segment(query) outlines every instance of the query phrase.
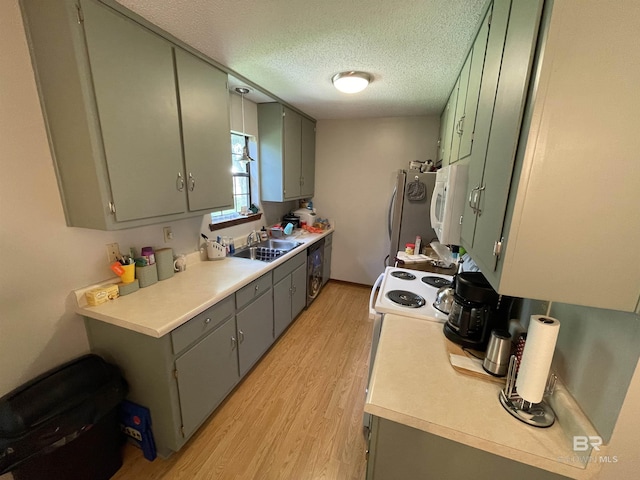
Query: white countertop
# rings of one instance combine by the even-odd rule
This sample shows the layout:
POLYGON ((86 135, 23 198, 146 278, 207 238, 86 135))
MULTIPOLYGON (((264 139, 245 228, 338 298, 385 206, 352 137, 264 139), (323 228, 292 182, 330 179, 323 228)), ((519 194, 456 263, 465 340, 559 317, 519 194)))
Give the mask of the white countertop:
POLYGON ((586 479, 595 477, 599 469, 596 463, 588 463, 587 467, 575 460, 578 454, 572 450, 572 440, 560 420, 567 416, 559 417, 550 428, 538 428, 527 425, 511 416, 501 405, 498 398, 502 385, 458 372, 451 367, 441 323, 419 320, 388 314, 384 318, 380 339, 365 406, 365 412, 510 459, 573 478, 586 479))
POLYGON ((77 303, 76 313, 157 338, 161 337, 221 300, 304 250, 311 244, 332 233, 332 228, 320 234, 312 234, 301 230, 287 238, 304 244, 298 247, 270 263, 254 260, 230 257, 214 261, 198 261, 192 264, 183 272, 177 273, 171 278, 161 281, 130 294, 97 306, 88 306, 84 296, 86 291, 99 285, 104 285, 107 281, 75 291, 77 303))

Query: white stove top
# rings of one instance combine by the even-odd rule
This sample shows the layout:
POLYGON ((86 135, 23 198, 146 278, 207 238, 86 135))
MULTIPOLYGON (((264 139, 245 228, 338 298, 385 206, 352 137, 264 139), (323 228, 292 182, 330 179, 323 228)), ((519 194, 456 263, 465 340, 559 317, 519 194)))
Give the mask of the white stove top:
MULTIPOLYGON (((444 323, 447 319, 447 315, 437 310, 433 305, 439 287, 430 285, 424 282, 422 278, 437 277, 451 281, 453 276, 393 267, 386 267, 374 308, 377 313, 391 313, 414 318, 444 323), (415 307, 401 305, 389 299, 389 293, 395 291, 418 295, 423 299, 422 305, 415 307)), ((412 297, 404 293, 398 293, 402 298, 412 297)))

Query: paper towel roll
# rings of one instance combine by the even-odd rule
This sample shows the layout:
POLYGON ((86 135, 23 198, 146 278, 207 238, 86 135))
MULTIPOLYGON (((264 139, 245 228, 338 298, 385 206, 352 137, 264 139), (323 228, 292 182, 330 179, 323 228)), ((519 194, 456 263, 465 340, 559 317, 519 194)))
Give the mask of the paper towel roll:
POLYGON ((525 400, 532 403, 540 403, 543 397, 559 331, 560 323, 557 319, 540 315, 531 315, 526 342, 516 382, 517 393, 525 400))

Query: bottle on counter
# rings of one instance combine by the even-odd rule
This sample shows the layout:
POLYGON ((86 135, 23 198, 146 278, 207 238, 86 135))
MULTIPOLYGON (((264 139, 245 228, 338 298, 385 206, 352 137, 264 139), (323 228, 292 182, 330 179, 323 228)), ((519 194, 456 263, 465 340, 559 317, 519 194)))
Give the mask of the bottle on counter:
POLYGON ((411 243, 407 243, 405 249, 405 253, 408 255, 414 255, 415 248, 415 244, 411 243))
POLYGON ((418 255, 421 253, 422 244, 421 246, 421 236, 417 236, 416 239, 414 248, 414 252, 417 256, 418 255))
POLYGON ((261 241, 264 241, 268 240, 268 233, 265 227, 266 226, 263 226, 259 233, 261 241))

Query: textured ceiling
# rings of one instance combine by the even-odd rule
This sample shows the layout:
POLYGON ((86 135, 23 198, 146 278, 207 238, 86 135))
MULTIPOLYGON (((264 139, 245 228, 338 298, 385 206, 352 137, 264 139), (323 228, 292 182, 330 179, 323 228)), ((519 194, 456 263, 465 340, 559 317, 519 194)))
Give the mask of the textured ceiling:
POLYGON ((487 0, 323 0, 116 0, 121 4, 250 81, 316 119, 322 119, 440 114, 471 44, 487 0), (332 87, 331 78, 336 72, 361 69, 372 74, 375 80, 365 91, 354 95, 342 94, 332 87))

